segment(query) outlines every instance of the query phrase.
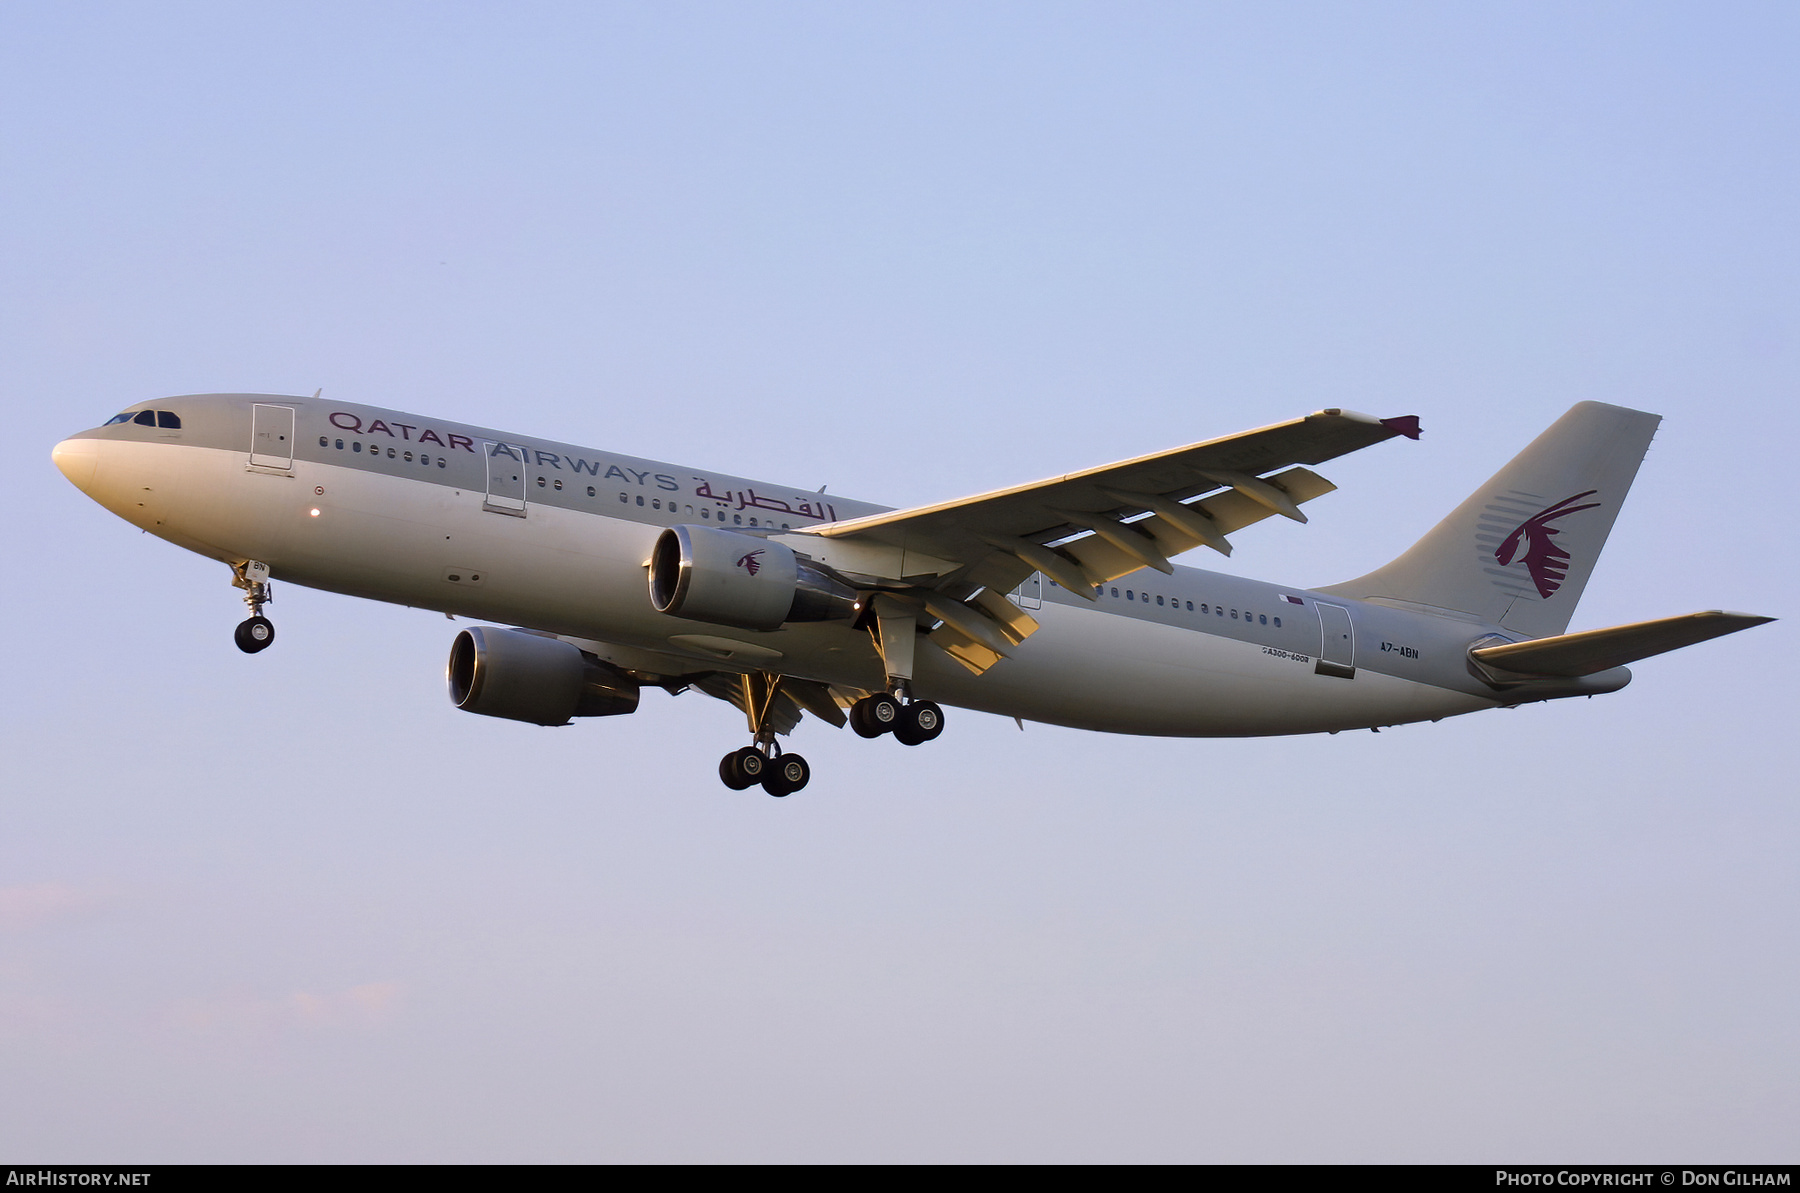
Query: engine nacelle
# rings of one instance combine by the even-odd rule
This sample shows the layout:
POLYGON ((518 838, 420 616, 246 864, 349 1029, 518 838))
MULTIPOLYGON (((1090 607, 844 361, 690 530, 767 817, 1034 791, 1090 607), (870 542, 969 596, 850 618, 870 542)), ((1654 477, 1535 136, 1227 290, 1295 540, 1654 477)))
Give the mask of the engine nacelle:
POLYGON ((573 717, 619 715, 636 711, 640 688, 627 677, 565 641, 528 632, 490 627, 474 627, 457 634, 447 666, 448 691, 455 706, 469 712, 551 726, 567 724, 573 717))
POLYGON ((785 623, 849 619, 856 615, 856 590, 819 565, 772 539, 702 526, 682 525, 662 531, 652 553, 648 579, 652 604, 660 612, 706 622, 756 630, 773 630, 785 623))

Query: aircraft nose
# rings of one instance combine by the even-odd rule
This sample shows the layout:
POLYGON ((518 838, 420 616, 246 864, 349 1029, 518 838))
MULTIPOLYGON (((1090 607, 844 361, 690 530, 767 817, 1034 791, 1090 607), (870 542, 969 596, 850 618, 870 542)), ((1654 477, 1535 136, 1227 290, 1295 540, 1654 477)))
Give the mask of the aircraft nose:
POLYGON ((97 448, 92 440, 70 439, 57 444, 52 453, 53 462, 69 481, 85 493, 90 491, 93 485, 98 461, 97 448))

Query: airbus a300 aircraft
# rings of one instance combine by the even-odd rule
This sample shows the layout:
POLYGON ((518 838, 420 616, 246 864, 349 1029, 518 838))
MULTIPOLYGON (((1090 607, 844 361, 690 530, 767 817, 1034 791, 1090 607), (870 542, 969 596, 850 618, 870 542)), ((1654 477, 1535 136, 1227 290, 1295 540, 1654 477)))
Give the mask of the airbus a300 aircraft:
POLYGON ((52 459, 73 484, 131 524, 228 565, 252 615, 237 628, 237 645, 254 654, 273 642, 271 579, 500 623, 458 632, 447 663, 451 699, 466 711, 544 725, 635 711, 642 688, 695 689, 740 707, 753 740, 719 764, 726 786, 785 796, 807 785, 809 765, 778 742, 806 715, 913 747, 940 735, 945 704, 1071 727, 1140 735, 1253 736, 1373 728, 1622 688, 1632 678, 1623 664, 1771 620, 1717 610, 1571 634, 1564 632, 1660 417, 1591 401, 1575 406, 1402 556, 1358 579, 1314 590, 1175 566, 1170 559, 1199 545, 1230 554, 1229 535, 1275 514, 1305 522, 1300 506, 1335 487, 1308 467, 1398 437, 1419 438, 1416 417, 1381 419, 1334 408, 1252 431, 1003 490, 906 510, 354 404, 264 395, 194 395, 140 404, 55 446, 52 459))

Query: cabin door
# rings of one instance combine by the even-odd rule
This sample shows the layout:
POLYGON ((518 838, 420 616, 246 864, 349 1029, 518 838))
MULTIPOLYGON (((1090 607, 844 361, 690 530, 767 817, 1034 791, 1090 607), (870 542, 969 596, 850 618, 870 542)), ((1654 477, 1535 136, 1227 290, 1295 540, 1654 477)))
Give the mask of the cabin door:
POLYGON ((525 489, 525 466, 522 458, 523 450, 502 443, 484 442, 487 470, 487 489, 483 508, 488 511, 524 518, 526 512, 525 489))
POLYGON ((250 467, 283 470, 291 470, 294 452, 295 408, 256 403, 253 407, 253 422, 249 461, 250 467))
POLYGON ((1354 660, 1354 630, 1348 610, 1344 607, 1315 603, 1321 621, 1322 641, 1320 656, 1315 667, 1315 673, 1344 678, 1353 678, 1355 673, 1354 660))

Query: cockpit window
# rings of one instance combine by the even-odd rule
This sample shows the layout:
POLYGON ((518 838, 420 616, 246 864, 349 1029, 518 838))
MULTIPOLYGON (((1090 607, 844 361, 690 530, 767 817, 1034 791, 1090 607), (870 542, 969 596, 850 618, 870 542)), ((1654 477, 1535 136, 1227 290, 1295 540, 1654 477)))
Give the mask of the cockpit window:
POLYGON ((172 411, 156 411, 157 424, 160 428, 171 429, 180 429, 181 423, 179 416, 172 411))
POLYGON ((134 412, 125 412, 115 416, 107 421, 103 426, 110 426, 132 422, 135 417, 134 412))
POLYGON ((149 410, 145 410, 138 413, 132 421, 136 424, 146 426, 155 426, 156 422, 155 412, 149 410))

